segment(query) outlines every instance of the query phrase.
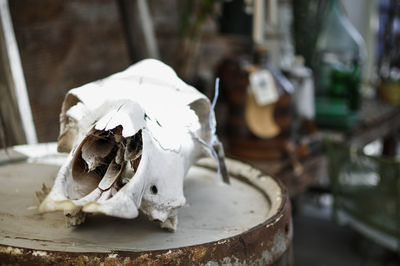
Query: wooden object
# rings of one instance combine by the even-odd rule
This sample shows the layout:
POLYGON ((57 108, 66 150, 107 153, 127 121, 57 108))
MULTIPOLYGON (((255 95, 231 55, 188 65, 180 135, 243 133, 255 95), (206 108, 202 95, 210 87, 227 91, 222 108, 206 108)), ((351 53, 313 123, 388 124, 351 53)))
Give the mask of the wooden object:
POLYGON ((400 107, 387 104, 375 99, 363 99, 360 114, 361 121, 358 126, 348 131, 337 131, 322 129, 311 137, 308 144, 309 154, 300 160, 304 170, 301 174, 296 174, 290 163, 289 158, 284 158, 272 160, 243 159, 242 157, 234 157, 237 159, 243 160, 266 173, 276 176, 287 185, 290 196, 293 197, 303 192, 310 187, 323 191, 330 191, 330 185, 327 170, 327 157, 325 153, 324 139, 332 139, 346 144, 355 148, 361 148, 373 141, 379 139, 384 139, 384 144, 383 155, 393 155, 393 149, 396 145, 396 135, 400 129, 400 107))
POLYGON ((37 142, 35 129, 33 125, 29 101, 28 98, 17 45, 15 40, 14 31, 9 11, 7 0, 1 0, 0 3, 0 146, 6 147, 8 146, 27 143, 32 144, 37 142))
POLYGON ((59 166, 52 164, 55 160, 64 158, 54 152, 55 144, 50 149, 47 147, 31 146, 16 149, 20 159, 22 151, 28 158, 32 154, 43 154, 40 158, 11 163, 7 163, 11 158, 0 161, 0 194, 2 199, 0 203, 0 261, 7 264, 52 265, 68 265, 72 264, 87 265, 96 265, 101 263, 135 265, 191 265, 196 264, 213 265, 222 264, 291 265, 292 225, 287 191, 277 180, 241 162, 229 160, 227 164, 232 183, 230 186, 217 182, 216 166, 214 161, 202 161, 191 169, 185 181, 184 189, 188 203, 179 214, 180 225, 177 232, 173 233, 164 231, 142 217, 134 220, 128 220, 102 216, 90 216, 85 224, 75 228, 66 228, 62 212, 39 214, 36 208, 38 204, 35 194, 43 185, 51 186, 59 166))
MULTIPOLYGON (((254 124, 261 121, 261 115, 266 113, 273 117, 275 129, 271 130, 276 136, 269 138, 261 138, 252 133, 246 120, 246 108, 248 96, 247 88, 249 84, 249 74, 240 64, 241 60, 237 58, 228 58, 221 63, 216 74, 221 78, 220 88, 221 94, 221 100, 227 104, 228 113, 225 131, 227 142, 227 154, 243 159, 255 160, 266 159, 278 159, 284 157, 286 153, 286 147, 289 137, 292 118, 290 109, 291 97, 287 92, 279 96, 279 100, 271 106, 264 107, 258 110, 253 106, 250 113, 253 117, 257 118, 254 124)), ((273 125, 269 121, 268 126, 273 125)), ((266 118, 263 122, 270 119, 266 118)))
POLYGON ((148 58, 160 59, 160 57, 157 42, 154 30, 152 17, 149 9, 148 2, 144 0, 117 0, 122 21, 122 25, 124 29, 129 52, 132 63, 148 58))
POLYGON ((246 121, 249 128, 255 135, 261 138, 270 138, 274 137, 278 135, 280 131, 280 129, 277 125, 274 119, 274 113, 275 103, 273 103, 263 106, 258 105, 255 99, 254 95, 248 95, 246 105, 246 121))

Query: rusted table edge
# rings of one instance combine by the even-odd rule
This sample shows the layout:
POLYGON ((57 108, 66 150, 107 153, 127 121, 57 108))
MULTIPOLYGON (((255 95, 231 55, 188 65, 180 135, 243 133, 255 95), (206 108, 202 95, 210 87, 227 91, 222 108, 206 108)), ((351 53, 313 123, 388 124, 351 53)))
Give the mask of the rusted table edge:
MULTIPOLYGON (((100 253, 94 252, 74 252, 52 251, 15 247, 0 244, 0 263, 4 264, 55 265, 96 265, 104 263, 104 265, 219 265, 224 264, 247 265, 289 265, 291 261, 291 245, 293 234, 293 228, 291 218, 291 207, 287 189, 279 179, 272 177, 282 191, 282 200, 277 213, 264 222, 238 235, 217 241, 184 247, 161 250, 147 251, 117 251, 100 253)), ((240 180, 255 185, 252 181, 241 173, 231 172, 229 165, 236 163, 251 168, 256 178, 270 177, 249 165, 235 160, 228 160, 228 171, 231 176, 240 180)), ((199 165, 215 171, 217 167, 212 164, 199 165)))

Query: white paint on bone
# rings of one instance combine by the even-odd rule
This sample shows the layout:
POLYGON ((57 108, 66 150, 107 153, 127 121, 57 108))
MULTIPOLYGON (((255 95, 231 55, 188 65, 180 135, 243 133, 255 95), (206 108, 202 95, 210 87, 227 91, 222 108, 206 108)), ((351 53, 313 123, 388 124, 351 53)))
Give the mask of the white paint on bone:
MULTIPOLYGON (((40 207, 41 211, 63 210, 67 212, 73 212, 81 208, 85 212, 99 212, 107 215, 125 218, 137 218, 139 208, 151 219, 159 221, 161 226, 175 231, 177 223, 177 210, 185 204, 185 198, 183 192, 183 179, 191 165, 200 158, 211 155, 210 148, 214 139, 210 128, 208 119, 211 105, 208 98, 178 78, 171 68, 159 61, 151 59, 140 62, 121 72, 99 81, 93 82, 71 90, 66 95, 60 117, 60 133, 58 150, 71 152, 59 172, 51 191, 40 207), (115 130, 118 126, 122 126, 122 138, 129 138, 140 132, 142 140, 142 150, 140 162, 137 169, 132 169, 128 161, 122 178, 130 178, 129 182, 117 191, 113 186, 104 192, 99 185, 89 193, 81 192, 87 189, 81 178, 74 180, 72 166, 74 162, 91 132, 115 130)), ((213 112, 211 124, 216 125, 213 112)), ((104 181, 107 189, 112 185, 104 181)), ((94 159, 87 154, 85 158, 94 159)))

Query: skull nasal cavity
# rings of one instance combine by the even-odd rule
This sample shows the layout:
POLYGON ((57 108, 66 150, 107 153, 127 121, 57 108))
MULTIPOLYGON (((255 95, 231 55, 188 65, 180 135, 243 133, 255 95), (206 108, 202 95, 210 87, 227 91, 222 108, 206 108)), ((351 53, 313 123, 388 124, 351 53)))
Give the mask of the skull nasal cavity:
POLYGON ((142 133, 140 129, 135 135, 131 137, 130 141, 128 143, 127 149, 129 153, 136 152, 140 151, 142 148, 142 133))

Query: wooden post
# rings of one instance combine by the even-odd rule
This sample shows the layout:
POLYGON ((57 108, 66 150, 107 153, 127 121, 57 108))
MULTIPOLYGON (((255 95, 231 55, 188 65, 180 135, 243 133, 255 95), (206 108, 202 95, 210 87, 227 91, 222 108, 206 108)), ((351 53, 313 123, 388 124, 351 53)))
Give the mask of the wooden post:
POLYGON ((147 1, 143 0, 118 0, 122 22, 124 29, 132 64, 140 60, 151 57, 151 58, 160 59, 160 56, 152 19, 147 1))
POLYGON ((33 123, 32 116, 23 73, 11 20, 7 0, 0 0, 0 146, 6 147, 11 145, 28 143, 33 144, 37 142, 36 132, 33 123))

